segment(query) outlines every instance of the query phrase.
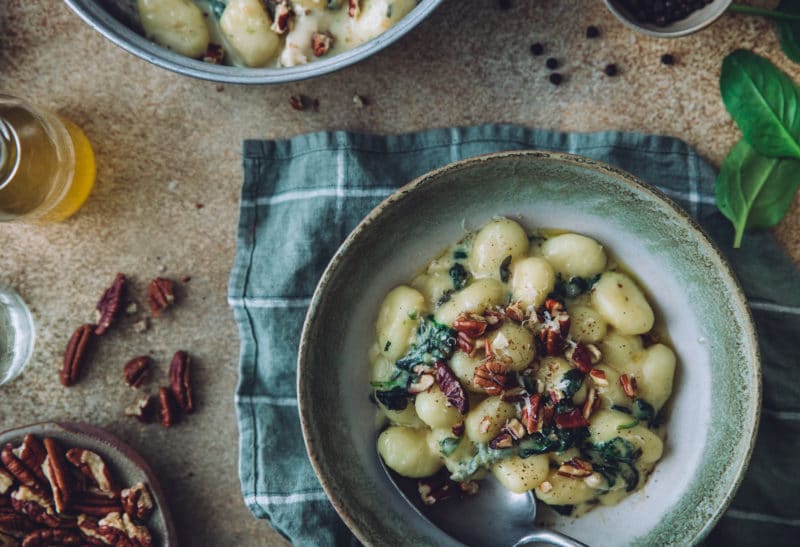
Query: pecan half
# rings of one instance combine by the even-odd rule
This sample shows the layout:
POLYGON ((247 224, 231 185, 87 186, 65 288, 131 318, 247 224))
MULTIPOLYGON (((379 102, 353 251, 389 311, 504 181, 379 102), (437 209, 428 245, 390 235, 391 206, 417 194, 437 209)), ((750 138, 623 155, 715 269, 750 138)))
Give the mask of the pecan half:
POLYGON ((9 506, 0 509, 0 533, 6 534, 15 537, 21 537, 27 532, 35 528, 35 524, 25 515, 18 513, 12 507, 9 499, 9 506))
POLYGON ((469 402, 463 387, 456 376, 443 360, 437 360, 435 364, 436 368, 435 378, 436 382, 447 399, 447 402, 458 410, 461 415, 466 415, 469 409, 469 402))
POLYGON ((86 537, 98 541, 104 545, 126 546, 130 544, 124 530, 108 526, 100 526, 97 519, 86 515, 79 515, 77 523, 80 532, 86 537))
POLYGON ((276 4, 274 8, 274 21, 270 28, 277 34, 284 34, 288 29, 290 19, 294 14, 293 10, 288 5, 287 0, 282 0, 276 4))
POLYGON ((96 306, 97 316, 97 325, 94 332, 96 336, 102 336, 111 326, 117 318, 122 307, 122 300, 126 284, 125 274, 117 273, 112 285, 105 291, 96 306))
POLYGON ((472 339, 480 338, 486 331, 488 324, 486 318, 476 314, 465 312, 457 317, 453 323, 453 328, 460 333, 463 333, 472 339))
POLYGON ((133 547, 150 547, 152 544, 152 538, 147 528, 133 523, 127 514, 112 513, 97 522, 100 527, 105 527, 114 528, 123 532, 129 541, 129 545, 133 547))
POLYGON ((360 14, 360 0, 348 0, 348 15, 353 18, 357 18, 360 14))
POLYGON ((489 441, 489 447, 493 449, 505 449, 512 448, 514 444, 514 440, 511 434, 507 432, 502 432, 489 441))
POLYGON ((160 421, 163 427, 171 427, 176 422, 177 414, 176 404, 170 390, 164 386, 159 389, 159 401, 160 421))
POLYGON ((575 457, 561 464, 557 471, 558 475, 574 478, 581 478, 590 476, 593 472, 593 468, 591 462, 578 457, 575 457))
POLYGON ((542 395, 538 393, 531 395, 521 411, 521 420, 528 434, 532 434, 542 430, 542 416, 540 412, 540 409, 542 405, 542 395))
POLYGON ((130 387, 135 388, 139 387, 146 380, 152 365, 152 359, 148 356, 139 356, 127 362, 123 368, 123 373, 126 384, 130 387))
POLYGON ((155 317, 159 317, 162 312, 173 304, 175 300, 174 291, 174 284, 172 280, 158 277, 152 280, 147 287, 147 298, 151 313, 155 317))
POLYGON ((75 520, 69 517, 56 515, 52 508, 52 504, 29 488, 25 486, 21 486, 11 494, 11 502, 14 509, 17 513, 27 516, 31 520, 36 523, 51 528, 71 528, 75 526, 75 520))
POLYGON ((66 460, 81 471, 101 492, 114 493, 118 491, 110 471, 103 458, 95 452, 81 448, 70 448, 66 453, 66 460))
POLYGON ((74 512, 99 517, 104 517, 112 513, 119 513, 123 510, 119 499, 109 497, 105 495, 86 491, 76 494, 75 498, 70 507, 74 512))
POLYGON ((155 417, 157 407, 155 398, 151 396, 142 396, 135 401, 125 409, 125 415, 128 416, 134 417, 143 423, 149 423, 153 421, 155 417))
POLYGON ((582 373, 586 373, 590 372, 593 366, 591 354, 586 346, 581 343, 577 343, 571 353, 570 358, 575 365, 582 373))
POLYGON ((23 463, 13 452, 13 445, 7 443, 0 451, 0 459, 8 472, 13 476, 20 485, 30 488, 40 494, 44 494, 46 490, 44 483, 29 469, 23 463))
POLYGON ((562 429, 571 429, 589 426, 588 420, 582 415, 581 409, 576 408, 564 414, 559 414, 555 415, 555 421, 557 426, 562 429))
POLYGON ((121 495, 121 500, 123 509, 126 514, 141 521, 147 520, 154 508, 154 503, 147 487, 144 483, 140 482, 130 487, 122 490, 121 495))
POLYGON ((30 470, 42 481, 46 480, 41 467, 46 457, 46 450, 40 441, 33 434, 26 434, 22 443, 15 453, 26 467, 30 470))
POLYGON ((60 513, 64 513, 69 505, 72 497, 72 479, 68 468, 65 461, 64 452, 60 445, 52 438, 48 437, 44 439, 44 445, 47 455, 42 466, 43 471, 50 485, 56 510, 60 513))
POLYGON ((507 367, 502 363, 495 361, 489 361, 482 364, 475 369, 473 380, 473 384, 484 389, 488 395, 499 395, 508 384, 509 380, 508 371, 507 367))
POLYGON ((311 46, 313 54, 317 57, 321 57, 327 53, 333 45, 334 39, 333 35, 329 32, 313 32, 311 39, 311 46))
MULTIPOLYGON (((15 481, 13 476, 1 467, 0 468, 0 496, 2 496, 9 492, 13 486, 15 481)), ((0 498, 1 500, 6 498, 0 498)))
POLYGON ((84 324, 77 329, 71 337, 64 355, 62 369, 60 375, 60 381, 66 387, 72 386, 79 380, 81 372, 88 355, 94 335, 95 326, 91 324, 84 324))
POLYGON ((203 54, 202 61, 207 63, 214 64, 220 64, 223 62, 225 53, 223 47, 217 44, 209 43, 206 50, 203 54))
POLYGON ((171 360, 169 372, 170 388, 177 403, 181 410, 187 413, 191 413, 194 409, 190 381, 190 366, 191 362, 188 353, 184 351, 177 351, 171 360))
POLYGON ((638 395, 638 390, 637 383, 635 377, 630 376, 626 374, 622 374, 619 379, 621 386, 626 396, 634 400, 638 395))
POLYGON ((58 529, 42 529, 30 532, 25 536, 21 544, 22 547, 48 547, 52 546, 65 547, 80 546, 84 544, 84 540, 80 534, 72 530, 58 529))

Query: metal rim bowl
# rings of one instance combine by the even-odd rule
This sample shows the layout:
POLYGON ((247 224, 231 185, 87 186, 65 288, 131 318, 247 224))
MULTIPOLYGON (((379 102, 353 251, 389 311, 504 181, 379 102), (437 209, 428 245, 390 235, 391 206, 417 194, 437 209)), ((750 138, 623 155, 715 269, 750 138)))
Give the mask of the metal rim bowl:
POLYGON ((298 66, 282 68, 248 68, 207 63, 178 54, 149 40, 107 9, 103 0, 65 0, 66 4, 89 25, 119 47, 155 65, 183 75, 221 83, 242 84, 278 84, 304 80, 333 72, 354 64, 385 48, 402 37, 429 15, 443 0, 423 0, 408 14, 395 25, 375 38, 352 49, 329 58, 298 66))
POLYGON ((629 10, 625 8, 619 0, 604 0, 607 7, 623 24, 632 29, 650 36, 664 38, 675 38, 694 33, 710 25, 725 13, 733 0, 716 0, 702 8, 692 13, 687 17, 683 19, 662 27, 652 24, 638 21, 629 10))

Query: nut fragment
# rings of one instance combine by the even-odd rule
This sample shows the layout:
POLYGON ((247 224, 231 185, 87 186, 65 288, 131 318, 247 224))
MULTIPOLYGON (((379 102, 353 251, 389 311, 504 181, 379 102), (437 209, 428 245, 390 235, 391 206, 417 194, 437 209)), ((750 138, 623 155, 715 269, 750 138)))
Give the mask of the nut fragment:
POLYGON ((348 15, 353 18, 357 18, 360 14, 360 0, 348 0, 348 15))
POLYGON ((495 361, 489 361, 482 364, 475 369, 473 380, 473 385, 483 388, 488 395, 499 395, 507 385, 509 380, 507 367, 502 363, 495 361))
POLYGON ((159 317, 162 312, 174 303, 175 298, 174 293, 174 284, 172 280, 159 277, 152 280, 147 287, 147 296, 148 302, 151 312, 154 317, 159 317))
POLYGON ((435 378, 436 382, 447 399, 448 404, 456 408, 461 415, 466 415, 469 409, 469 402, 463 387, 453 372, 443 360, 437 360, 435 364, 436 368, 435 378))
POLYGON ((545 481, 539 484, 538 488, 542 493, 547 493, 553 490, 553 485, 549 481, 545 481))
POLYGON ((26 468, 30 470, 42 481, 46 480, 41 467, 46 457, 46 450, 40 441, 33 434, 26 434, 24 438, 23 442, 15 452, 26 468))
POLYGON ((519 440, 526 436, 526 428, 517 418, 513 418, 506 423, 505 430, 510 433, 514 440, 519 440))
POLYGON ((190 413, 194 410, 190 380, 190 367, 191 361, 187 352, 183 351, 177 351, 171 360, 169 372, 170 388, 177 404, 183 412, 190 413))
POLYGON ((486 331, 488 324, 486 319, 482 316, 475 314, 466 312, 459 315, 453 322, 453 328, 460 333, 464 333, 469 337, 473 339, 481 337, 486 331))
POLYGON ((476 341, 463 332, 458 332, 456 341, 459 349, 472 356, 475 350, 476 346, 476 341))
POLYGON ((115 484, 111 473, 104 459, 95 452, 81 448, 70 448, 65 455, 67 461, 80 470, 82 474, 88 478, 102 492, 114 493, 118 490, 115 484))
POLYGON ((593 468, 591 462, 578 457, 575 457, 570 460, 562 463, 557 472, 559 475, 574 478, 581 478, 590 476, 593 472, 593 468))
POLYGON ((76 495, 75 499, 71 505, 71 510, 78 513, 88 515, 99 517, 104 517, 110 514, 121 512, 122 507, 119 499, 105 495, 87 491, 83 491, 76 495))
MULTIPOLYGON (((19 513, 12 507, 11 502, 8 498, 2 498, 7 505, 0 507, 0 533, 9 535, 13 537, 21 537, 27 532, 35 528, 35 524, 25 515, 19 513)), ((17 542, 12 545, 16 546, 17 542)))
POLYGON ((171 427, 176 422, 177 414, 176 404, 173 398, 171 391, 166 387, 161 387, 159 390, 159 401, 160 421, 163 427, 171 427))
POLYGON ((421 374, 416 382, 410 384, 408 388, 408 393, 415 394, 421 393, 426 391, 432 387, 435 382, 435 377, 431 374, 421 374))
POLYGON ((42 529, 30 532, 26 534, 21 544, 21 547, 47 547, 52 546, 63 547, 82 546, 85 542, 79 533, 72 530, 58 529, 42 529))
MULTIPOLYGON (((9 473, 2 468, 0 468, 0 496, 5 495, 11 489, 14 484, 14 477, 9 473)), ((5 498, 0 498, 1 499, 5 498)))
POLYGON ((126 384, 130 387, 135 388, 139 387, 146 380, 152 365, 152 359, 148 356, 139 356, 127 362, 123 368, 123 373, 126 384))
POLYGON ((137 418, 141 423, 148 423, 152 422, 155 416, 156 406, 155 398, 151 396, 142 396, 135 401, 125 409, 125 415, 128 416, 137 418))
POLYGON ((207 63, 214 64, 220 64, 223 62, 225 54, 223 47, 217 44, 209 43, 202 57, 202 61, 207 63))
POLYGON ((329 32, 313 32, 311 39, 311 46, 313 54, 317 57, 321 57, 327 53, 333 45, 334 39, 333 35, 329 32))
POLYGON ((610 385, 607 379, 604 371, 600 369, 592 369, 589 373, 590 376, 595 385, 599 387, 606 387, 610 385))
POLYGON ((60 375, 60 381, 66 387, 72 386, 79 380, 81 372, 87 358, 88 354, 94 335, 95 326, 91 324, 84 324, 75 331, 70 339, 64 356, 62 369, 60 375))
POLYGON ((107 526, 100 526, 96 518, 85 515, 79 515, 77 523, 79 529, 82 534, 88 538, 96 540, 105 545, 130 545, 123 530, 107 526))
POLYGON ((433 476, 419 480, 418 485, 418 492, 423 502, 427 505, 432 505, 441 500, 454 495, 457 491, 457 483, 451 480, 447 474, 441 472, 433 476))
POLYGON ((587 395, 582 408, 582 414, 584 418, 588 420, 592 413, 598 409, 600 404, 600 400, 597 395, 597 389, 593 387, 588 390, 587 395))
POLYGON ((459 483, 460 490, 465 494, 470 495, 474 495, 478 493, 480 488, 477 481, 463 481, 459 483))
POLYGON ((634 400, 638 395, 638 390, 637 383, 635 377, 630 376, 626 374, 622 374, 619 379, 621 386, 626 396, 634 400))
POLYGON ((288 29, 290 19, 294 13, 292 9, 288 6, 288 2, 285 0, 280 0, 274 7, 274 21, 270 28, 277 34, 284 34, 288 29))
POLYGON ((577 343, 571 353, 570 358, 580 372, 587 373, 591 371, 593 365, 591 354, 586 346, 581 343, 577 343))
POLYGON ((525 320, 525 311, 522 306, 521 302, 517 301, 509 305, 505 310, 506 316, 514 321, 521 323, 525 320))
POLYGON ((555 417, 555 421, 557 426, 562 429, 571 429, 589 426, 588 420, 582 415, 581 409, 576 408, 564 414, 557 414, 555 417))
POLYGON ((451 430, 456 437, 460 437, 464 434, 465 430, 465 426, 463 422, 459 422, 452 426, 451 430))
POLYGON ((521 421, 529 435, 542 430, 542 421, 542 414, 540 411, 542 404, 542 396, 539 392, 531 395, 523 407, 521 413, 521 421))
POLYGON ((502 432, 489 441, 489 447, 493 449, 505 449, 512 448, 514 444, 514 440, 511 434, 507 432, 502 432))
POLYGON ((132 486, 121 491, 121 500, 123 509, 126 514, 141 521, 145 521, 150 515, 154 508, 154 503, 147 487, 144 483, 140 482, 132 486))
POLYGON ((56 510, 60 513, 64 513, 67 509, 72 499, 72 480, 69 470, 66 465, 64 452, 62 448, 54 439, 48 437, 44 439, 44 445, 47 455, 42 465, 42 469, 50 485, 56 510))
POLYGON ((502 401, 510 403, 515 403, 523 401, 527 392, 523 386, 517 386, 512 388, 503 390, 500 395, 502 401))
POLYGON ((43 482, 29 469, 22 462, 13 452, 13 445, 7 443, 0 451, 0 459, 8 472, 12 475, 20 485, 25 486, 42 495, 45 491, 45 487, 43 482))
POLYGON ((18 513, 26 516, 35 523, 52 528, 72 528, 75 524, 75 520, 70 517, 56 515, 52 507, 52 503, 26 486, 21 486, 11 494, 11 502, 14 510, 18 513))
POLYGON ((97 325, 94 332, 97 336, 103 335, 110 327, 119 315, 122 303, 122 299, 126 284, 125 274, 117 273, 115 278, 111 286, 105 290, 100 300, 96 305, 97 319, 97 325))
POLYGON ((491 428, 492 422, 491 417, 487 416, 483 416, 479 424, 478 428, 480 433, 488 433, 491 428))

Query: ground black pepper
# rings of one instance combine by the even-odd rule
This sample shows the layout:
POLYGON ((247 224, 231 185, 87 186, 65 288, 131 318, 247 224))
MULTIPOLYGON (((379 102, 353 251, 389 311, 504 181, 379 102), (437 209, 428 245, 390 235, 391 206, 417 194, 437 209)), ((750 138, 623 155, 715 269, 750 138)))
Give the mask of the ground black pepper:
POLYGON ((546 67, 549 69, 553 70, 559 67, 558 59, 551 57, 546 60, 546 67))
POLYGON ((532 55, 537 56, 542 55, 544 51, 544 48, 542 44, 538 42, 534 43, 530 46, 530 51, 532 55))

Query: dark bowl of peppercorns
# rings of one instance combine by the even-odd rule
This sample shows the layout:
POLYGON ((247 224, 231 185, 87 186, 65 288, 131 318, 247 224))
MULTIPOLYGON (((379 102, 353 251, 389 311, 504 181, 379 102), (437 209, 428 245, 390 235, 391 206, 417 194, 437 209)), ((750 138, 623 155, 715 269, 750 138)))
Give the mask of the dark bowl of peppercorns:
POLYGON ((671 38, 682 36, 695 32, 709 25, 722 15, 730 5, 732 0, 604 0, 607 6, 611 12, 627 26, 651 36, 671 38))

